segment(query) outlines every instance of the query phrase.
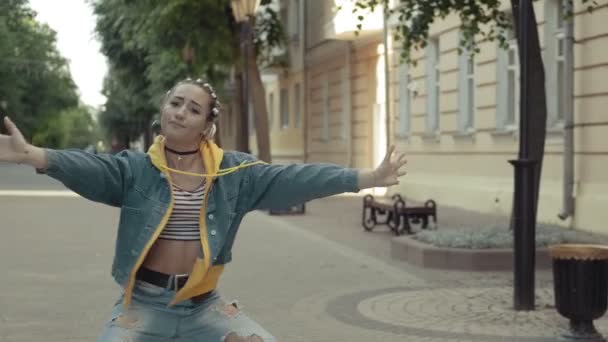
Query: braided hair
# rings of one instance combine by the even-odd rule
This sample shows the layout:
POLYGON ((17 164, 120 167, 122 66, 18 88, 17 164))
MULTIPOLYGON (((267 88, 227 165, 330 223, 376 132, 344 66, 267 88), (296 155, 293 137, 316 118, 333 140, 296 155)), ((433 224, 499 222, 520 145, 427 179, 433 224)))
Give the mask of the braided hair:
POLYGON ((164 105, 169 97, 177 87, 181 85, 188 84, 195 85, 204 90, 211 98, 210 111, 208 114, 208 120, 214 122, 218 120, 221 108, 221 104, 215 91, 211 85, 200 78, 194 80, 190 78, 185 79, 175 84, 165 95, 161 103, 161 110, 164 105))
MULTIPOLYGON (((217 129, 215 123, 218 119, 220 114, 221 104, 215 91, 212 86, 208 83, 199 78, 195 80, 188 78, 180 81, 174 85, 171 89, 167 91, 161 102, 161 112, 162 114, 162 109, 170 96, 179 85, 189 84, 197 86, 207 93, 211 97, 210 110, 208 113, 207 120, 211 122, 212 124, 208 131, 205 134, 208 139, 212 139, 217 129)), ((160 133, 160 122, 156 121, 152 125, 154 130, 158 133, 160 133)))

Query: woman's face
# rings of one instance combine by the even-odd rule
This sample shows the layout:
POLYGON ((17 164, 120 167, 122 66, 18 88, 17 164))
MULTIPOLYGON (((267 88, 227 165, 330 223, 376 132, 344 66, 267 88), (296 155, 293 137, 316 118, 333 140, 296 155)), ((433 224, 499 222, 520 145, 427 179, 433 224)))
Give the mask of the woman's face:
POLYGON ((210 111, 212 98, 205 91, 196 85, 190 84, 181 84, 176 87, 166 100, 162 109, 161 116, 161 125, 162 133, 168 141, 176 145, 183 146, 198 146, 201 140, 203 132, 209 127, 208 115, 210 111))

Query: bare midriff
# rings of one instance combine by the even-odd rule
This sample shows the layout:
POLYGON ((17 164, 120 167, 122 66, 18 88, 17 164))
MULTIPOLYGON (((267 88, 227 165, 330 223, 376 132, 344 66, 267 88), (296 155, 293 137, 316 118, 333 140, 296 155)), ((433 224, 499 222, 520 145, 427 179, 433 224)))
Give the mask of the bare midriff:
MULTIPOLYGON (((189 274, 191 271, 201 248, 201 243, 200 239, 187 241, 179 240, 157 239, 151 248, 144 261, 142 266, 155 271, 167 274, 189 274)), ((192 191, 196 189, 200 186, 202 181, 201 177, 185 175, 171 172, 172 183, 183 190, 192 191)), ((199 173, 204 173, 204 168, 202 164, 202 160, 198 163, 194 163, 193 167, 184 171, 199 173)))
POLYGON ((168 274, 186 274, 190 273, 199 252, 201 243, 200 240, 188 241, 172 240, 158 239, 151 248, 143 264, 144 267, 160 272, 168 274))

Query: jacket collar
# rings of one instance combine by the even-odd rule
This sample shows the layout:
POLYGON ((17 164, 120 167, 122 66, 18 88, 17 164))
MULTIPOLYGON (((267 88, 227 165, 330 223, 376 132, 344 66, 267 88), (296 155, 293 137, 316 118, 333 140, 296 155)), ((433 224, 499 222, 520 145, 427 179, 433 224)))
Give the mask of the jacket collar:
MULTIPOLYGON (((205 174, 216 174, 219 170, 221 162, 223 158, 224 151, 213 142, 208 140, 203 140, 199 147, 205 169, 205 174)), ((164 173, 166 172, 167 163, 164 151, 165 137, 161 135, 156 137, 154 142, 149 149, 147 153, 150 157, 152 164, 164 173)))

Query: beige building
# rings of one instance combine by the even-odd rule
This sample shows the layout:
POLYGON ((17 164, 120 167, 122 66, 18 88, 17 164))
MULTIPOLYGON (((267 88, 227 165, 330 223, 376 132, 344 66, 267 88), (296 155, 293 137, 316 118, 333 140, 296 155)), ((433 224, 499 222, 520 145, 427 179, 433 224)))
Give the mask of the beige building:
MULTIPOLYGON (((505 51, 492 42, 480 43, 481 53, 470 60, 466 54, 458 55, 457 50, 459 20, 454 15, 435 24, 431 29, 428 48, 416 56, 419 64, 415 67, 400 66, 393 62, 390 69, 392 102, 395 138, 399 148, 410 153, 410 173, 400 190, 416 198, 432 197, 440 203, 507 215, 511 212, 513 184, 513 168, 507 161, 516 157, 518 151, 519 93, 518 85, 519 73, 515 41, 505 51)), ((565 38, 565 24, 559 0, 546 0, 535 3, 547 82, 548 129, 539 203, 539 220, 590 230, 608 232, 604 224, 608 216, 602 209, 608 205, 608 172, 608 139, 601 137, 608 133, 608 117, 603 111, 608 101, 608 84, 600 81, 608 75, 608 27, 604 24, 608 18, 608 8, 605 3, 591 15, 581 7, 575 6, 574 29, 575 46, 569 46, 565 38), (569 70, 573 70, 574 170, 574 216, 563 222, 557 216, 562 210, 564 171, 564 119, 567 113, 567 85, 565 80, 569 70), (574 60, 568 60, 567 48, 572 49, 574 60)), ((508 0, 503 5, 508 10, 508 0)))
MULTIPOLYGON (((428 48, 413 54, 418 65, 410 66, 399 64, 399 45, 391 40, 394 22, 390 17, 385 25, 380 11, 366 16, 361 36, 354 35, 356 22, 351 12, 352 0, 291 0, 280 2, 289 38, 289 69, 266 72, 266 92, 272 118, 271 143, 274 162, 331 162, 354 167, 375 167, 391 142, 408 155, 408 174, 398 187, 388 190, 419 200, 434 198, 439 205, 463 207, 474 211, 510 215, 513 187, 513 168, 507 161, 516 158, 518 150, 518 87, 519 71, 515 43, 506 50, 499 48, 495 42, 480 42, 480 54, 470 59, 467 53, 458 55, 459 22, 457 16, 440 19, 431 27, 428 48)), ((566 25, 560 10, 561 0, 542 0, 535 3, 547 80, 548 127, 538 215, 540 221, 608 233, 608 142, 608 24, 608 3, 602 0, 593 14, 587 13, 579 0, 575 0, 574 45, 570 46, 565 38, 566 25), (563 221, 557 217, 563 210, 564 156, 564 119, 568 112, 568 85, 565 81, 569 72, 573 70, 574 170, 574 215, 563 221)), ((510 3, 503 0, 503 6, 508 12, 510 3)), ((256 145, 252 136, 251 147, 256 145)))
MULTIPOLYGON (((269 118, 272 157, 274 163, 309 162, 322 161, 367 168, 373 165, 371 132, 367 132, 374 110, 384 110, 384 102, 376 103, 376 77, 378 73, 384 75, 384 64, 380 65, 377 50, 382 38, 382 15, 375 15, 371 22, 373 30, 367 27, 361 39, 351 41, 355 34, 352 28, 334 27, 334 2, 321 0, 280 0, 281 12, 287 35, 287 52, 289 68, 264 69, 262 79, 265 86, 269 118)), ((229 149, 236 147, 236 121, 239 115, 227 107, 220 125, 222 146, 229 149)), ((257 153, 254 123, 250 107, 250 147, 253 153, 257 153)), ((386 124, 380 123, 376 129, 385 136, 386 124)), ((343 22, 352 18, 342 15, 343 22)), ((387 144, 376 144, 384 150, 387 144)))

